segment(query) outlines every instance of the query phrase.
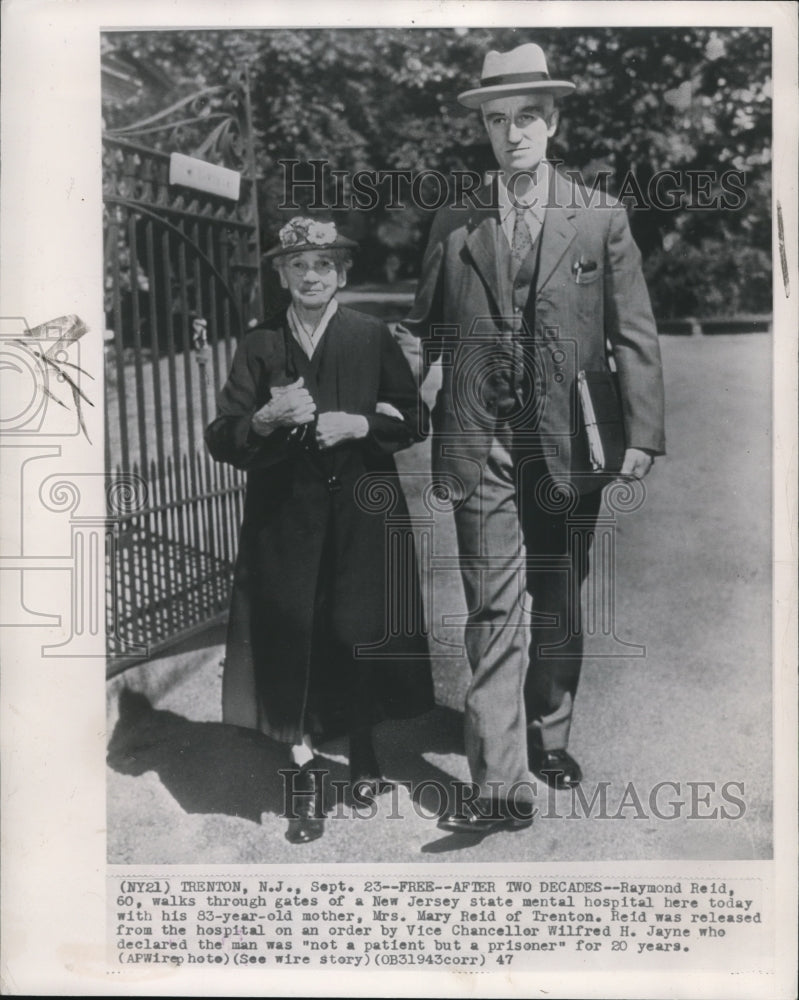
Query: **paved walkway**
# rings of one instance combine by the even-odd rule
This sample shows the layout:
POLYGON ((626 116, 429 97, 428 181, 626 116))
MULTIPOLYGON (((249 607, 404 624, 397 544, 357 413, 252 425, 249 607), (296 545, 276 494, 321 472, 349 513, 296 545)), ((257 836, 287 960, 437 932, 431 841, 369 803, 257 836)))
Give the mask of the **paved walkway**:
MULTIPOLYGON (((662 338, 667 384, 669 458, 659 461, 647 482, 646 502, 635 512, 617 516, 616 636, 646 646, 645 657, 598 656, 608 638, 598 633, 590 644, 577 704, 571 747, 587 773, 582 792, 594 808, 587 810, 567 792, 550 796, 538 787, 539 816, 531 830, 493 835, 477 842, 438 832, 433 817, 440 803, 434 785, 468 777, 462 746, 460 711, 468 673, 461 657, 440 658, 434 664, 439 709, 412 723, 387 723, 377 731, 377 750, 393 789, 378 800, 377 816, 363 820, 340 808, 328 821, 323 839, 295 848, 284 841, 276 770, 285 762, 279 748, 263 737, 220 724, 222 629, 209 631, 166 656, 129 671, 109 684, 108 846, 110 863, 157 864, 485 861, 766 858, 771 853, 771 613, 770 339, 769 335, 662 338), (664 781, 654 806, 649 797, 653 789, 664 781)), ((431 621, 464 608, 456 573, 436 580, 431 621)), ((333 780, 347 775, 343 743, 323 747, 333 780)), ((402 456, 405 472, 426 469, 425 445, 402 456)), ((435 528, 442 551, 454 551, 451 525, 444 518, 435 528)), ((418 478, 405 478, 412 510, 418 502, 418 478)), ((457 628, 438 629, 439 638, 459 642, 457 628)))

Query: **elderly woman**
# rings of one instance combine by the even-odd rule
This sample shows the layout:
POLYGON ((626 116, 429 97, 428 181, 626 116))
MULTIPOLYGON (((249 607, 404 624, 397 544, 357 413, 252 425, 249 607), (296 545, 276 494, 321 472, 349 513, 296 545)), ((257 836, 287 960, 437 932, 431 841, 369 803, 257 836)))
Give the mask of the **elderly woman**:
MULTIPOLYGON (((247 471, 247 493, 234 579, 223 686, 223 720, 257 729, 290 746, 295 811, 286 838, 303 843, 322 835, 320 769, 315 764, 315 746, 334 736, 349 734, 350 779, 357 802, 369 801, 381 777, 370 730, 379 719, 407 717, 432 708, 432 686, 426 643, 420 629, 398 641, 387 621, 392 574, 400 572, 388 555, 385 513, 372 511, 357 489, 366 474, 376 474, 397 497, 392 516, 407 514, 392 455, 423 437, 428 419, 407 361, 384 323, 339 304, 335 293, 345 286, 354 242, 337 233, 335 225, 296 217, 280 230, 280 243, 268 253, 292 299, 288 308, 246 334, 235 354, 230 375, 220 394, 217 419, 206 430, 206 441, 213 457, 247 471), (369 646, 380 647, 381 657, 369 658, 369 646)), ((414 565, 401 583, 408 619, 421 623, 420 597, 414 565)))

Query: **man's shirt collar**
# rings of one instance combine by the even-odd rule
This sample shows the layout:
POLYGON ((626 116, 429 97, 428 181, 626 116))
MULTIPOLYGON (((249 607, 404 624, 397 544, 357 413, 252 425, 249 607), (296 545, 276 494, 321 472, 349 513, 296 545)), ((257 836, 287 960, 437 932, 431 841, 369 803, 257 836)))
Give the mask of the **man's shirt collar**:
MULTIPOLYGON (((542 160, 537 168, 532 185, 516 203, 543 217, 549 195, 551 168, 547 161, 542 160)), ((501 170, 497 173, 498 183, 498 201, 501 219, 514 210, 515 204, 506 185, 504 174, 501 170)))

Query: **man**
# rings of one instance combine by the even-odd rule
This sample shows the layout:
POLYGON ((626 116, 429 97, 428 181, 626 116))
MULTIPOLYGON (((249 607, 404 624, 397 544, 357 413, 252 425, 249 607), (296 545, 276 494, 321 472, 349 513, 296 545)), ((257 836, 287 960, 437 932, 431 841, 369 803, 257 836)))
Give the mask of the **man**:
POLYGON ((664 447, 662 373, 657 335, 640 262, 623 207, 608 200, 596 205, 546 160, 547 143, 558 127, 557 100, 575 89, 572 83, 550 79, 543 50, 527 43, 507 53, 491 52, 485 57, 480 86, 459 95, 461 104, 480 111, 500 171, 490 184, 476 192, 471 206, 445 206, 434 220, 413 311, 399 332, 421 340, 425 370, 438 359, 443 379, 433 414, 433 474, 452 499, 468 614, 465 639, 472 675, 465 706, 465 744, 477 800, 438 821, 441 829, 482 833, 530 825, 533 811, 529 770, 555 788, 573 788, 581 779, 580 766, 566 750, 582 655, 579 597, 603 485, 616 474, 642 479, 664 447), (577 372, 609 373, 608 347, 615 365, 626 444, 622 464, 610 473, 595 471, 578 399, 577 372))

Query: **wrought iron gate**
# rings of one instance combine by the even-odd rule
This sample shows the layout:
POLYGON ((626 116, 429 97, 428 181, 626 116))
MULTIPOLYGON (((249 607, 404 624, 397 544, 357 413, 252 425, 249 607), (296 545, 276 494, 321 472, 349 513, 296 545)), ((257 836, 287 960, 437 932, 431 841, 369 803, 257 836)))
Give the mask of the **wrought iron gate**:
POLYGON ((149 118, 103 134, 106 344, 106 469, 130 481, 145 498, 143 505, 112 523, 107 554, 109 673, 116 673, 144 648, 149 654, 225 613, 243 501, 243 477, 233 469, 211 462, 203 446, 202 431, 213 416, 216 394, 229 369, 236 340, 261 313, 260 255, 252 126, 247 78, 242 72, 226 85, 206 89, 149 118), (201 187, 216 187, 201 175, 214 175, 212 164, 239 172, 239 198, 169 183, 172 153, 190 155, 201 187))

